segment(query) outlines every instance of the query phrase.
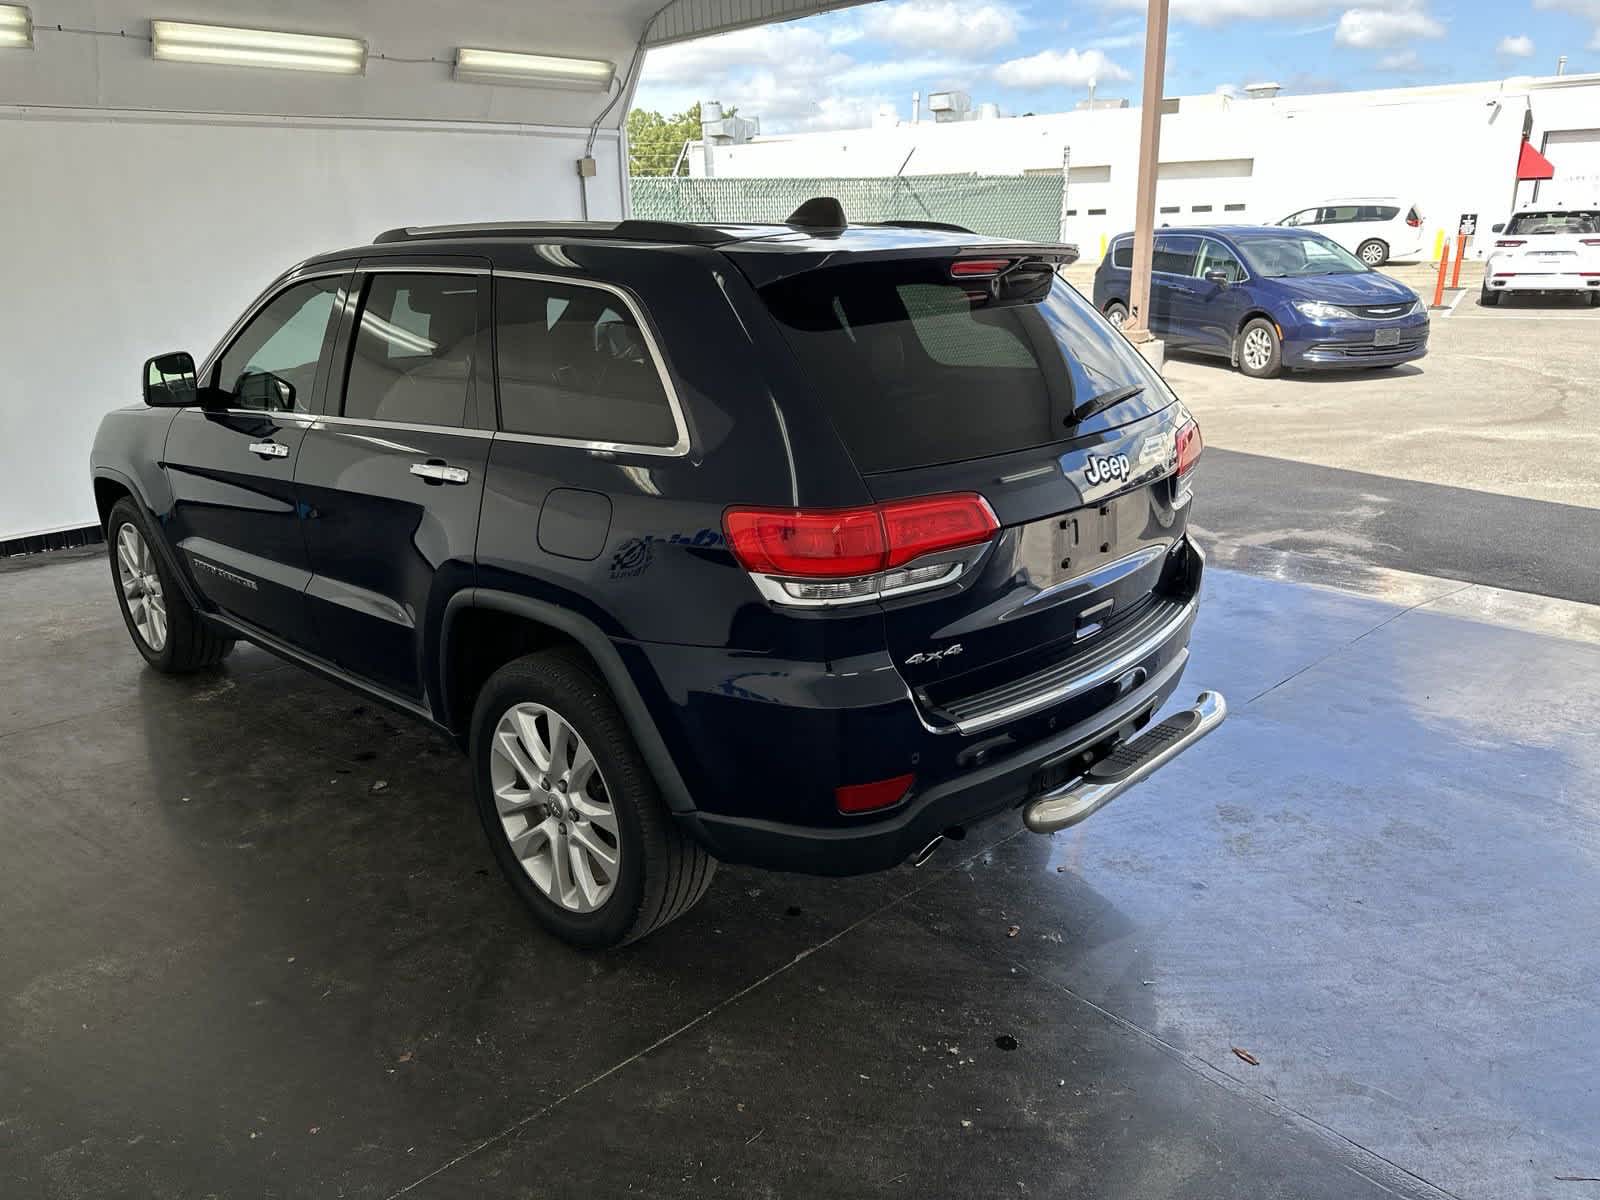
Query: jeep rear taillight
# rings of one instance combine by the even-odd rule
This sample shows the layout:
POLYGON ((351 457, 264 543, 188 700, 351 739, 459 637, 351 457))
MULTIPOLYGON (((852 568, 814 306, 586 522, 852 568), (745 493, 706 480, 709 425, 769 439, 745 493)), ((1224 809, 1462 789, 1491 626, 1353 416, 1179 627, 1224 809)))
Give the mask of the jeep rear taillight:
POLYGON ((820 605, 850 603, 951 582, 964 571, 965 561, 951 553, 984 546, 1001 527, 986 499, 975 493, 958 493, 844 509, 807 510, 803 509, 735 508, 724 513, 724 527, 730 549, 767 597, 781 603, 820 605))
POLYGON ((1198 461, 1204 448, 1203 439, 1197 422, 1191 418, 1178 431, 1176 436, 1177 458, 1177 478, 1181 479, 1191 471, 1198 461))

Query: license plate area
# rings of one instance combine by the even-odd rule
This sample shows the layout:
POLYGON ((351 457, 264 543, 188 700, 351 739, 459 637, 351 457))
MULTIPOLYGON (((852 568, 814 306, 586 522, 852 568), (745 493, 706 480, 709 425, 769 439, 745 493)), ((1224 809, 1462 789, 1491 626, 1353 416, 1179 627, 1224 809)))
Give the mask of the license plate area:
POLYGON ((1400 331, 1396 329, 1381 329, 1374 332, 1373 344, 1377 347, 1393 347, 1399 344, 1400 331))
POLYGON ((1108 500, 1024 525, 1021 532, 1020 559, 1032 585, 1042 590, 1079 577, 1137 550, 1149 513, 1149 498, 1143 488, 1108 500))

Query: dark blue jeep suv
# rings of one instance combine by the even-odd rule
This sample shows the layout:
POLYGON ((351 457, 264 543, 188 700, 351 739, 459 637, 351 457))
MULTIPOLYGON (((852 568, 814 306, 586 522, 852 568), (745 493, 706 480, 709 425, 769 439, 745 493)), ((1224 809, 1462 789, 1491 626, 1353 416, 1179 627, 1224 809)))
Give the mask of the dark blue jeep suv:
POLYGON ((243 638, 446 730, 470 753, 481 820, 504 872, 545 926, 578 945, 609 945, 639 937, 688 909, 705 891, 717 859, 827 875, 874 871, 920 857, 976 819, 1013 807, 1039 832, 1080 821, 1217 725, 1226 707, 1215 694, 1145 730, 1180 680, 1199 594, 1202 558, 1185 531, 1200 433, 1184 407, 1124 339, 1056 273, 1072 248, 993 241, 953 227, 847 226, 835 203, 812 201, 783 226, 690 226, 641 221, 394 229, 367 246, 312 258, 275 280, 200 365, 180 351, 145 364, 145 406, 108 414, 93 449, 92 474, 120 604, 139 653, 165 672, 209 667, 243 638))

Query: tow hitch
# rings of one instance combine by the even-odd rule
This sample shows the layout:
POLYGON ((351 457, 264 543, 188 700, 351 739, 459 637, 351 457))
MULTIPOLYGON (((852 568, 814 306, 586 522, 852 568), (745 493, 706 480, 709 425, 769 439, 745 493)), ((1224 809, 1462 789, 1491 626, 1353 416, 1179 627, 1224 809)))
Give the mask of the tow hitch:
POLYGON ((1118 747, 1081 776, 1026 803, 1022 816, 1026 828, 1036 833, 1049 833, 1077 824, 1171 761, 1221 724, 1227 715, 1226 701, 1220 693, 1208 691, 1200 693, 1193 707, 1172 715, 1118 747))

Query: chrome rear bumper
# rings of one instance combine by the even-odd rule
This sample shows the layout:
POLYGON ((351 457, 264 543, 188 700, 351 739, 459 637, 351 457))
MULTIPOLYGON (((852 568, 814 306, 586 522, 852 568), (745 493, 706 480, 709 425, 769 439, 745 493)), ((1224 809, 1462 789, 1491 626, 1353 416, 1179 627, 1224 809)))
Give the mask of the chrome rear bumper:
POLYGON ((1202 691, 1191 708, 1176 713, 1124 743, 1081 776, 1026 803, 1022 819, 1030 832, 1048 833, 1077 824, 1171 761, 1221 724, 1227 715, 1227 704, 1221 693, 1202 691))

